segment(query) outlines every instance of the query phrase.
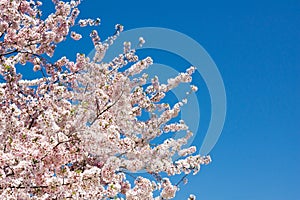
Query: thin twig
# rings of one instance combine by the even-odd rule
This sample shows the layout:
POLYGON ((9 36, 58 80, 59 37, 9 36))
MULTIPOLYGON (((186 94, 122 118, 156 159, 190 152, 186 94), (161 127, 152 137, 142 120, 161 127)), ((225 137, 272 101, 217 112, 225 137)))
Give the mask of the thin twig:
POLYGON ((99 112, 92 122, 91 121, 90 125, 93 125, 96 120, 105 112, 107 111, 117 103, 120 99, 123 94, 123 89, 120 95, 117 100, 110 105, 106 107, 103 111, 99 112))
POLYGON ((188 175, 189 174, 185 174, 178 182, 175 186, 178 186, 188 175))

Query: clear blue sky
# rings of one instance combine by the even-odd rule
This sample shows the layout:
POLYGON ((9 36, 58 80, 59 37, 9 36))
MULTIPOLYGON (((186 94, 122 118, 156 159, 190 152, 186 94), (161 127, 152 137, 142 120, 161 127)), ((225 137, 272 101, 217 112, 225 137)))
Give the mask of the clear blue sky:
MULTIPOLYGON (((194 193, 202 200, 293 200, 300 199, 300 119, 300 54, 300 1, 296 0, 281 1, 277 0, 269 1, 265 0, 241 1, 205 1, 201 0, 169 1, 158 0, 146 1, 99 1, 83 0, 80 17, 85 18, 102 18, 102 24, 98 29, 102 39, 114 33, 114 24, 119 23, 124 25, 126 30, 134 28, 152 26, 174 29, 191 37, 201 44, 211 56, 217 65, 222 76, 226 88, 227 98, 227 118, 222 134, 216 146, 211 152, 213 160, 212 164, 203 168, 200 174, 194 177, 190 177, 190 184, 182 188, 176 200, 186 199, 189 193, 194 193)), ((65 55, 73 56, 78 48, 83 53, 87 53, 92 49, 89 37, 78 44, 69 44, 60 51, 58 56, 65 55)), ((197 137, 194 143, 201 143, 201 137, 197 137)))

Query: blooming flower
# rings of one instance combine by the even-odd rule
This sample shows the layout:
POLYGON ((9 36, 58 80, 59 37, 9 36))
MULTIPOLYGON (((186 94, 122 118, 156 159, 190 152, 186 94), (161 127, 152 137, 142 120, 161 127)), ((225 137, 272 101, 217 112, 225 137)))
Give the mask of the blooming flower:
MULTIPOLYGON (((105 40, 101 39, 97 31, 93 30, 90 35, 95 48, 95 56, 90 59, 85 54, 77 53, 75 61, 64 56, 58 59, 52 58, 59 43, 71 37, 75 40, 81 39, 81 35, 71 30, 75 26, 79 11, 80 0, 72 0, 68 2, 53 0, 56 12, 41 18, 40 1, 11 0, 0 0, 0 38, 0 76, 4 81, 0 85, 0 142, 1 146, 0 157, 0 199, 27 199, 29 196, 34 199, 97 199, 116 198, 120 193, 127 199, 169 199, 174 198, 179 188, 179 184, 173 185, 167 177, 177 174, 199 173, 200 166, 211 162, 211 158, 207 156, 193 155, 196 151, 196 147, 182 148, 193 134, 183 120, 177 122, 173 120, 180 114, 181 108, 188 102, 186 98, 171 105, 162 101, 168 92, 182 83, 190 83, 195 70, 193 66, 164 83, 160 83, 158 76, 152 77, 150 85, 146 86, 149 75, 143 72, 154 63, 151 57, 140 59, 129 41, 124 43, 124 50, 108 63, 101 62, 106 52, 124 29, 119 23, 115 27, 116 32, 105 40), (43 77, 25 81, 15 68, 19 64, 23 65, 34 72, 42 73, 43 77), (185 136, 177 139, 173 138, 164 139, 160 144, 152 144, 152 141, 166 133, 184 131, 185 136), (133 173, 142 170, 148 171, 148 176, 134 177, 133 173), (146 113, 150 116, 146 121, 138 117, 146 113), (173 161, 174 154, 180 156, 179 160, 173 161)), ((100 18, 95 19, 82 19, 77 22, 80 27, 100 25, 100 18)), ((146 41, 140 36, 138 45, 143 45, 146 41)), ((192 85, 190 90, 197 91, 197 87, 192 85)), ((190 195, 190 200, 195 198, 190 195)))

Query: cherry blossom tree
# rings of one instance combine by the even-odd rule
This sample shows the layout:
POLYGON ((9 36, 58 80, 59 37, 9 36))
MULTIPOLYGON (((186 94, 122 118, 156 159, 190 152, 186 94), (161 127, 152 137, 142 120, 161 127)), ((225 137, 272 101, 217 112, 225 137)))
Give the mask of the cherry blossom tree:
MULTIPOLYGON (((139 59, 129 41, 124 43, 124 50, 109 63, 101 61, 106 51, 123 30, 123 26, 118 24, 115 28, 115 34, 103 41, 100 38, 97 31, 93 30, 90 36, 96 51, 92 59, 83 54, 77 54, 76 60, 72 61, 65 56, 57 60, 52 59, 58 44, 70 37, 78 41, 83 36, 71 30, 73 26, 96 26, 100 24, 100 19, 77 19, 80 0, 67 2, 53 0, 55 12, 46 17, 41 15, 41 1, 25 0, 0 0, 0 75, 1 79, 0 88, 0 199, 7 199, 140 199, 171 199, 175 197, 181 182, 185 182, 187 174, 195 174, 200 170, 200 166, 211 162, 210 156, 195 155, 196 147, 183 148, 192 134, 184 121, 169 122, 177 117, 187 100, 183 99, 172 106, 162 102, 168 92, 182 83, 191 83, 195 66, 161 84, 158 77, 153 78, 150 85, 146 84, 148 76, 143 71, 154 63, 150 57, 139 59), (22 65, 34 73, 40 73, 43 77, 25 81, 16 69, 22 65), (159 143, 152 142, 165 133, 170 136, 159 143), (171 136, 180 131, 186 132, 184 137, 177 139, 171 136), (172 183, 170 177, 176 175, 184 176, 176 183, 172 183), (149 113, 149 119, 144 120, 140 117, 144 113, 149 113), (134 173, 141 170, 150 176, 137 175, 134 173), (174 160, 174 154, 179 158, 174 160)), ((197 86, 191 86, 189 93, 197 90, 197 86)), ((139 38, 141 46, 145 41, 139 38)), ((188 199, 196 199, 192 194, 188 199)))

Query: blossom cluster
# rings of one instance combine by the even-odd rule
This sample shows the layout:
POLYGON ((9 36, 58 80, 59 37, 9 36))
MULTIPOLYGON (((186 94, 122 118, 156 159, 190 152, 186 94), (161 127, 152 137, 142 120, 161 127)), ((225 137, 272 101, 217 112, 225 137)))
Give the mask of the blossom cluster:
MULTIPOLYGON (((95 29, 90 35, 96 51, 92 59, 78 52, 75 62, 64 56, 55 61, 51 61, 58 44, 70 37, 77 41, 83 36, 71 30, 78 16, 80 0, 66 2, 53 0, 56 11, 42 20, 40 7, 43 2, 30 0, 0 0, 0 76, 2 80, 0 84, 0 199, 124 199, 173 199, 180 186, 171 181, 170 176, 179 175, 196 174, 202 165, 212 162, 209 156, 195 155, 196 147, 183 148, 193 134, 183 120, 176 122, 170 122, 178 116, 187 99, 183 99, 173 105, 162 102, 168 92, 182 83, 191 83, 195 66, 164 83, 159 83, 159 77, 153 77, 150 85, 146 86, 148 75, 142 72, 150 66, 154 61, 149 57, 141 59, 136 55, 129 42, 124 42, 124 51, 109 63, 102 62, 105 52, 123 30, 123 26, 117 23, 114 35, 103 41, 95 29), (31 80, 22 80, 22 74, 17 73, 16 67, 21 64, 37 73, 42 73, 42 78, 31 80), (134 173, 141 170, 149 174, 153 178, 135 177, 134 173), (154 140, 167 133, 171 137, 153 145, 154 140), (184 137, 176 139, 172 136, 181 130, 186 133, 184 137), (149 120, 141 117, 143 112, 149 113, 149 120), (175 155, 180 157, 176 160, 172 160, 175 155)), ((80 27, 100 25, 100 19, 81 19, 78 23, 80 27)), ((140 45, 145 43, 144 38, 139 38, 140 45)), ((197 86, 191 86, 191 91, 197 91, 197 86)), ((188 199, 196 199, 192 194, 188 199)))

